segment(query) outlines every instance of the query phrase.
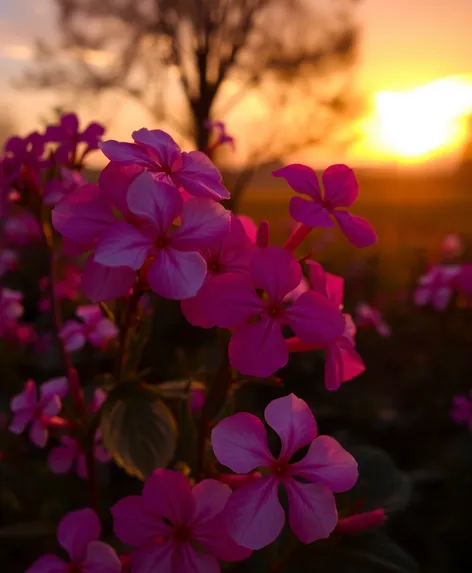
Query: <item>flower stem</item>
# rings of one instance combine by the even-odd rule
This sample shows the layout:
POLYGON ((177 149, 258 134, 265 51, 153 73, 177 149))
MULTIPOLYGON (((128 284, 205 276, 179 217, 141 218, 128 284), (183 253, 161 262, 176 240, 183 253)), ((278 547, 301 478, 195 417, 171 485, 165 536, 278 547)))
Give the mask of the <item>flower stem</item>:
POLYGON ((133 288, 126 311, 125 317, 120 329, 119 344, 119 353, 116 364, 115 373, 115 381, 120 382, 124 372, 128 356, 127 348, 128 344, 129 332, 137 312, 138 304, 143 292, 137 280, 133 288))
POLYGON ((284 248, 291 252, 295 251, 298 246, 299 246, 312 230, 311 228, 302 223, 299 223, 285 243, 284 248))

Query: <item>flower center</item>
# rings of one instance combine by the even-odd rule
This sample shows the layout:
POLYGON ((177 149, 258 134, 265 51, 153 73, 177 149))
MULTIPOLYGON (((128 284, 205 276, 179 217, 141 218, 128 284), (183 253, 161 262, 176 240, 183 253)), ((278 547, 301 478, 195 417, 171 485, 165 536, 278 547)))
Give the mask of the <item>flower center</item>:
POLYGON ((332 208, 331 204, 329 200, 322 200, 321 203, 321 205, 325 208, 330 211, 332 210, 332 208))
POLYGON ((175 528, 173 534, 173 539, 177 542, 182 543, 186 543, 190 541, 192 537, 192 533, 190 528, 185 525, 182 525, 175 528))
POLYGON ((279 304, 271 304, 267 309, 267 311, 268 315, 272 318, 278 318, 282 315, 283 311, 279 304))
POLYGON ((164 235, 157 238, 156 243, 155 243, 157 248, 164 248, 168 246, 170 242, 170 241, 168 237, 164 235))
POLYGON ((283 460, 275 460, 271 466, 271 471, 274 476, 275 477, 282 480, 288 478, 290 475, 290 467, 288 462, 283 460))
POLYGON ((223 273, 223 267, 220 262, 216 259, 211 261, 208 261, 207 265, 208 269, 208 270, 214 274, 219 274, 223 273))

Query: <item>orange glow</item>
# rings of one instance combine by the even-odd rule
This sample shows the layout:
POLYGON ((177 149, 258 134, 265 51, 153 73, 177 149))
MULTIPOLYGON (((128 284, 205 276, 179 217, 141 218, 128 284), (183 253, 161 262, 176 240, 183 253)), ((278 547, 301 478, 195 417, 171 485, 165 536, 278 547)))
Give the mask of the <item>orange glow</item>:
POLYGON ((384 91, 374 94, 374 110, 361 127, 364 135, 362 143, 363 151, 368 155, 387 158, 394 158, 403 162, 415 162, 439 156, 460 147, 466 132, 466 118, 472 111, 472 77, 458 76, 459 77, 444 78, 408 91, 398 92, 384 91))

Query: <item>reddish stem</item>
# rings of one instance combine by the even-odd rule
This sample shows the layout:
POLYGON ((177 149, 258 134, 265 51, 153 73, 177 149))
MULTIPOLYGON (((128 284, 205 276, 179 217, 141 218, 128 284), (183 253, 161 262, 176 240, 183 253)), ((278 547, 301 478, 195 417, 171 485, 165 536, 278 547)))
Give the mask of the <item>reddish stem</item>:
POLYGON ((295 249, 299 246, 312 230, 311 228, 302 223, 299 223, 285 243, 284 248, 291 252, 295 251, 295 249))

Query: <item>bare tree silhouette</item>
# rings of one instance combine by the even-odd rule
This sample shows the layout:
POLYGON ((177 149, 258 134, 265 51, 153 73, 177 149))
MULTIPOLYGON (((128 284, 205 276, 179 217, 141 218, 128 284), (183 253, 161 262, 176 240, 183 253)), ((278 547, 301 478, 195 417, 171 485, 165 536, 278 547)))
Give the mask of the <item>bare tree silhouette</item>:
POLYGON ((95 94, 115 89, 136 100, 148 111, 155 122, 165 121, 173 132, 193 142, 200 149, 208 149, 209 135, 204 123, 211 118, 223 119, 238 105, 257 105, 259 118, 247 126, 247 139, 238 143, 246 150, 249 164, 272 161, 301 148, 318 143, 328 135, 338 119, 351 109, 352 97, 351 82, 356 50, 357 28, 354 21, 354 0, 210 0, 56 0, 59 13, 60 45, 54 45, 43 40, 38 42, 38 61, 25 77, 27 85, 88 91, 95 94))

